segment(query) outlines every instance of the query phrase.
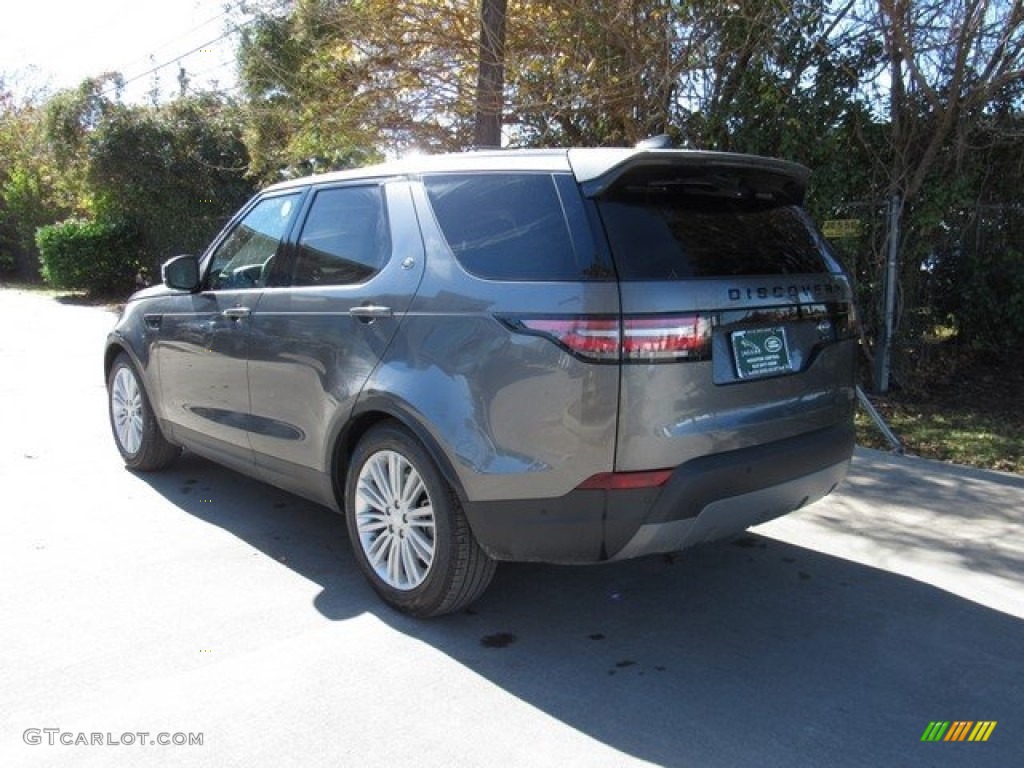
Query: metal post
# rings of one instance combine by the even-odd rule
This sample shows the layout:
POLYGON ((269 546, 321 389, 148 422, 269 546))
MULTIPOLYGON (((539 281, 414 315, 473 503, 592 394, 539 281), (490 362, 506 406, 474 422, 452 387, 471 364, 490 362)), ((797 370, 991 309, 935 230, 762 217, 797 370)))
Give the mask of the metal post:
POLYGON ((886 393, 889 388, 891 369, 891 350, 895 324, 896 304, 896 293, 898 278, 898 264, 899 236, 902 200, 897 193, 890 198, 888 221, 887 263, 884 279, 884 321, 876 361, 875 389, 877 393, 886 393))
POLYGON ((893 453, 902 454, 906 451, 902 443, 882 416, 874 406, 860 387, 856 387, 856 395, 861 405, 879 431, 889 444, 893 453))

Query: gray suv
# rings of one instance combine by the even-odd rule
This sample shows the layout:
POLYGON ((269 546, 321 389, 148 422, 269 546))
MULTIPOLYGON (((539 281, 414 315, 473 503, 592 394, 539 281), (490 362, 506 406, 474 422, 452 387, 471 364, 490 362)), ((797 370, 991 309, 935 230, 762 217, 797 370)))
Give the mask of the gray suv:
POLYGON ((104 361, 115 442, 128 468, 153 471, 171 464, 182 447, 344 513, 356 560, 377 593, 390 605, 418 617, 445 614, 467 605, 485 590, 498 560, 589 563, 681 550, 798 509, 832 492, 847 470, 853 446, 855 349, 849 281, 801 206, 809 171, 788 162, 733 154, 651 149, 573 149, 552 151, 500 151, 426 157, 283 182, 261 192, 230 222, 201 258, 180 255, 164 264, 163 283, 134 295, 107 341, 104 361))

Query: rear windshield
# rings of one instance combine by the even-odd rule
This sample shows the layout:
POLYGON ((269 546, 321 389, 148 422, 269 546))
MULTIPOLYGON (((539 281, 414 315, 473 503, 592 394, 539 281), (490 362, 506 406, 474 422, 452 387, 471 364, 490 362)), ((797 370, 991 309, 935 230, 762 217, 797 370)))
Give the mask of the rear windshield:
POLYGON ((503 280, 565 281, 600 277, 601 271, 596 265, 597 254, 586 221, 582 200, 571 176, 540 173, 477 173, 426 176, 423 183, 443 234, 455 256, 464 269, 481 278, 503 280))
POLYGON ((803 209, 795 205, 784 205, 752 199, 729 199, 723 196, 689 194, 662 190, 619 190, 598 204, 620 278, 626 280, 650 280, 819 273, 829 272, 830 259, 822 252, 803 209))

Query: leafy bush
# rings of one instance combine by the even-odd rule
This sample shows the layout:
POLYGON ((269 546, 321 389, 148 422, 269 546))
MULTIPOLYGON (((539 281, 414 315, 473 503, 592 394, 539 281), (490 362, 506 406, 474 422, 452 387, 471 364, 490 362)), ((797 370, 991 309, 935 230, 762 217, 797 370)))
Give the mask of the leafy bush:
POLYGON ((13 255, 0 246, 0 276, 4 276, 13 275, 16 271, 16 261, 13 255))
POLYGON ((962 278, 963 303, 957 316, 960 334, 978 349, 1010 357, 1011 362, 1016 362, 1016 352, 1024 343, 1024 253, 1008 249, 978 253, 966 264, 962 278))
POLYGON ((133 225, 125 220, 113 219, 69 219, 62 222, 39 228, 36 234, 36 241, 40 254, 42 276, 47 283, 56 288, 70 290, 83 290, 94 295, 112 295, 125 294, 133 288, 136 276, 142 265, 138 253, 139 233, 133 225))
POLYGON ((98 127, 89 134, 87 181, 92 192, 93 212, 96 218, 130 218, 140 232, 139 251, 147 267, 155 272, 163 261, 177 253, 198 253, 204 248, 236 210, 256 191, 245 175, 249 160, 231 107, 215 96, 197 96, 180 99, 158 108, 113 106, 98 127))

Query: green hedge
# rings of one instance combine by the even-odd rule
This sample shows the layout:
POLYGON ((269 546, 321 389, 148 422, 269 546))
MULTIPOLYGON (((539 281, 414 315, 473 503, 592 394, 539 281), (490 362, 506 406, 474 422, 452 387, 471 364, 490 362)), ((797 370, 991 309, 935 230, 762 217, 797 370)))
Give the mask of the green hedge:
POLYGON ((14 256, 1 246, 0 247, 0 276, 13 276, 16 272, 17 263, 14 256))
POLYGON ((56 288, 68 290, 82 290, 94 295, 110 296, 127 294, 134 288, 136 276, 142 265, 139 255, 139 233, 131 223, 123 220, 93 220, 69 219, 62 222, 39 228, 36 233, 36 241, 40 254, 42 276, 47 283, 56 288))
POLYGON ((1008 358, 1011 364, 1020 364, 1017 352, 1024 343, 1024 253, 1011 249, 1001 250, 995 247, 973 255, 962 268, 958 286, 962 299, 956 315, 960 336, 976 348, 1008 358))

